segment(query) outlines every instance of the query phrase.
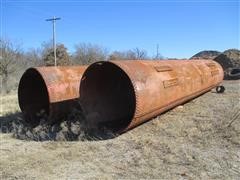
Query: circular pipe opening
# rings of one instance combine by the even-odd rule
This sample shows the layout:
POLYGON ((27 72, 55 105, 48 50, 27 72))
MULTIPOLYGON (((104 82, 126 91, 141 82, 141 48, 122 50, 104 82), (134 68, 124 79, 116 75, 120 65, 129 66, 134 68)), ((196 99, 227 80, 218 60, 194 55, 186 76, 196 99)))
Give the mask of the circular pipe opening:
POLYGON ((31 125, 35 125, 39 124, 40 119, 49 115, 49 98, 47 88, 44 80, 41 75, 36 69, 32 68, 30 68, 25 72, 21 78, 18 89, 18 99, 20 108, 22 111, 25 118, 25 121, 31 124, 31 125))
POLYGON ((99 62, 91 65, 87 69, 83 75, 81 82, 80 91, 80 101, 86 118, 86 122, 89 127, 97 128, 102 127, 106 128, 115 132, 119 132, 127 127, 130 123, 134 115, 135 111, 136 101, 134 88, 132 83, 130 79, 126 73, 118 66, 111 62, 99 62))

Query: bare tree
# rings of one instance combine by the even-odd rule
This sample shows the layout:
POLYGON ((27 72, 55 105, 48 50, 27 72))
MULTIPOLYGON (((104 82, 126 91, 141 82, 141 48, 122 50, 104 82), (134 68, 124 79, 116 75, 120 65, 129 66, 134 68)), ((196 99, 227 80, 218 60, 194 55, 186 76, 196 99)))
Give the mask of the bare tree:
POLYGON ((107 53, 108 55, 107 49, 104 48, 100 46, 91 44, 89 43, 81 43, 75 46, 75 52, 73 56, 73 62, 74 64, 78 64, 85 65, 90 64, 97 61, 103 61, 107 59, 107 53))
POLYGON ((43 57, 43 53, 41 49, 37 48, 38 49, 33 48, 29 50, 24 54, 24 56, 27 62, 27 66, 29 67, 34 66, 43 66, 44 64, 43 57))
POLYGON ((4 91, 8 91, 9 90, 8 85, 9 76, 16 72, 23 64, 24 66, 25 61, 23 61, 23 56, 20 50, 20 47, 16 45, 13 44, 10 40, 4 39, 0 39, 0 53, 1 51, 0 58, 0 76, 2 77, 3 89, 4 91))
POLYGON ((134 50, 133 48, 134 55, 135 53, 135 58, 139 60, 148 59, 147 55, 147 51, 142 49, 136 48, 134 50))
MULTIPOLYGON (((62 44, 58 44, 56 49, 57 65, 61 65, 59 66, 66 65, 70 65, 70 59, 69 55, 67 51, 67 48, 62 44)), ((45 46, 43 50, 43 60, 46 66, 53 66, 54 64, 54 51, 52 47, 51 48, 47 45, 49 44, 45 44, 45 46)))
POLYGON ((109 55, 109 60, 122 60, 131 59, 129 58, 128 57, 127 52, 114 51, 113 53, 109 55))
POLYGON ((135 49, 124 51, 115 51, 109 56, 109 60, 138 60, 149 59, 148 55, 147 57, 147 52, 148 51, 137 48, 133 48, 135 49))

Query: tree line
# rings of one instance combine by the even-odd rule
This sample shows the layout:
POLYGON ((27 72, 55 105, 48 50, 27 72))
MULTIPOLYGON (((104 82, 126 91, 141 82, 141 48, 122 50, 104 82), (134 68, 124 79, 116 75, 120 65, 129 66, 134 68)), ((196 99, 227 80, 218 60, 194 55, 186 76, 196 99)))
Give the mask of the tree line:
MULTIPOLYGON (((2 87, 1 88, 2 92, 7 92, 17 87, 17 84, 22 73, 28 68, 34 66, 54 66, 54 53, 51 42, 45 43, 44 42, 40 48, 34 48, 27 51, 22 51, 21 46, 7 39, 0 39, 0 73, 2 84, 1 82, 2 87)), ((75 46, 75 51, 70 54, 64 44, 57 44, 56 50, 57 62, 57 66, 76 65, 87 65, 97 61, 118 60, 124 60, 131 59, 131 60, 154 59, 158 57, 149 58, 146 50, 138 48, 134 48, 129 50, 123 51, 114 51, 110 53, 107 49, 101 46, 89 43, 80 43, 75 46)))

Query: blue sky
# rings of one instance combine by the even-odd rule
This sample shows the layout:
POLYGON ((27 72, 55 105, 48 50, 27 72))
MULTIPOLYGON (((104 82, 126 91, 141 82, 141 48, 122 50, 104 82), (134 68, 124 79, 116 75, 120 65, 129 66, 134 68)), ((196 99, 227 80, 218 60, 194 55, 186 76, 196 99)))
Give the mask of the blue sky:
POLYGON ((58 1, 36 0, 1 0, 1 36, 6 37, 21 44, 24 50, 40 47, 42 42, 51 40, 52 33, 52 24, 44 20, 53 16, 61 17, 61 21, 57 21, 57 42, 62 43, 68 48, 70 52, 74 52, 74 46, 81 42, 97 44, 107 48, 110 51, 131 49, 137 47, 147 49, 149 57, 156 54, 156 47, 159 43, 159 51, 164 57, 188 58, 202 50, 216 50, 223 51, 230 48, 240 48, 239 30, 239 0, 212 1, 202 0, 187 0, 183 1, 171 0, 170 1, 162 0, 149 1, 145 0, 130 0, 132 1, 120 0, 115 1, 91 0, 87 1, 67 0, 58 1))

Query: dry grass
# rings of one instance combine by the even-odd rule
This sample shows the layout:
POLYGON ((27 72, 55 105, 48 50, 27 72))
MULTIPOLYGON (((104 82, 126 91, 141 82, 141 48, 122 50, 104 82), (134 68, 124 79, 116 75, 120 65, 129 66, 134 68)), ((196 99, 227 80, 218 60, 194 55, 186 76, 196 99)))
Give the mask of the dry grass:
MULTIPOLYGON (((210 92, 170 111, 120 136, 110 140, 98 141, 58 142, 47 141, 43 142, 26 141, 14 139, 11 134, 0 134, 0 173, 2 179, 109 179, 155 179, 239 179, 240 175, 240 100, 240 81, 225 81, 226 92, 222 94, 218 94, 210 92)), ((4 108, 4 113, 7 114, 12 107, 16 112, 17 108, 16 102, 13 97, 4 108)))
POLYGON ((4 116, 8 114, 14 113, 19 111, 18 100, 17 101, 17 96, 16 92, 11 92, 13 93, 2 96, 0 94, 0 116, 4 116))

